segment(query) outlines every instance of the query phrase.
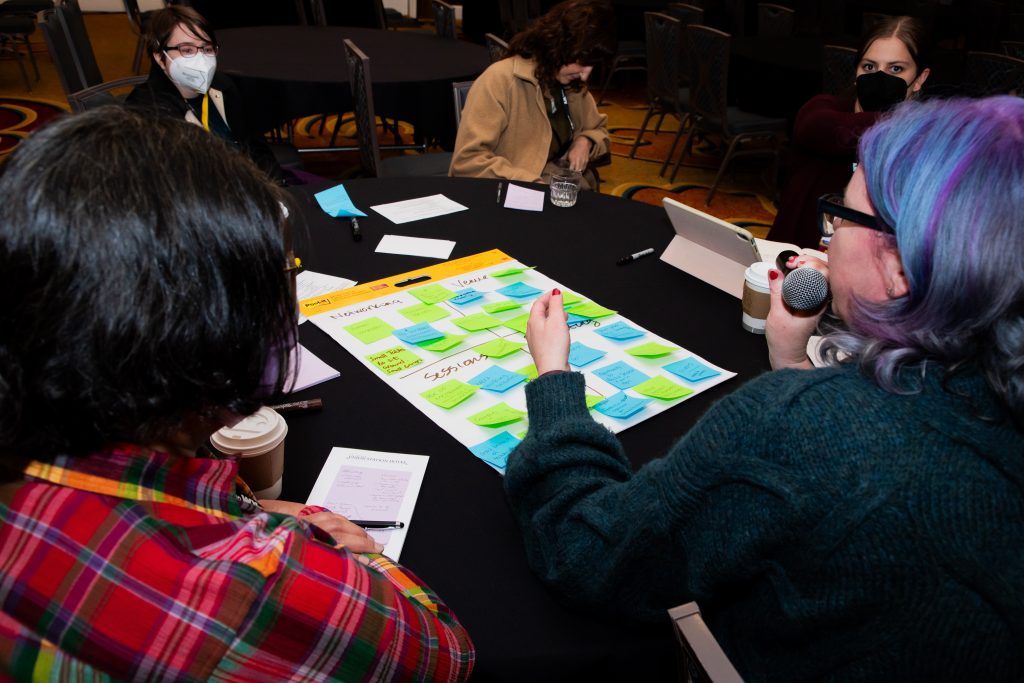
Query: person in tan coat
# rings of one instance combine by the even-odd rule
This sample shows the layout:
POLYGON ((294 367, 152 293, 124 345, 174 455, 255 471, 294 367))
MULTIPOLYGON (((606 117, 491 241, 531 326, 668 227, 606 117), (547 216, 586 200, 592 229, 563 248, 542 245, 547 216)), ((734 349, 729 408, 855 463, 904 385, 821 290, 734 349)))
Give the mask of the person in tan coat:
POLYGON ((448 175, 454 176, 496 178, 532 182, 547 182, 552 172, 564 166, 584 173, 584 187, 594 187, 596 183, 590 164, 610 151, 606 115, 601 114, 585 85, 595 64, 615 53, 614 16, 609 5, 602 0, 569 0, 557 5, 510 41, 509 57, 491 65, 475 82, 467 97, 448 175))

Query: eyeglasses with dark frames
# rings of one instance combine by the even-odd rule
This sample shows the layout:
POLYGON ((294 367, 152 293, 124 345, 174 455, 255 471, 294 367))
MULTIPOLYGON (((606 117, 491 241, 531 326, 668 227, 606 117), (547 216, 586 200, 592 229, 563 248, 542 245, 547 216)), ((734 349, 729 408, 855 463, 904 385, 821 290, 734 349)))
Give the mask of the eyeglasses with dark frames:
POLYGON ((182 57, 188 58, 193 57, 201 51, 206 57, 213 57, 217 55, 219 51, 219 46, 211 44, 206 44, 199 46, 189 43, 179 43, 178 45, 168 46, 164 50, 174 50, 179 52, 182 57))
POLYGON ((817 205, 817 220, 820 233, 824 236, 831 237, 837 228, 850 224, 892 234, 894 230, 879 217, 856 210, 845 206, 843 196, 838 194, 828 194, 819 197, 817 205))

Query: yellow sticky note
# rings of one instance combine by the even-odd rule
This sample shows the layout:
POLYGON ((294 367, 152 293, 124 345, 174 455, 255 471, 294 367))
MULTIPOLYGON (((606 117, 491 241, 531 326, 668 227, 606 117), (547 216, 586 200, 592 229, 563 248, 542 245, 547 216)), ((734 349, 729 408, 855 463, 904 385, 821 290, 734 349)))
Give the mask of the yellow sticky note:
POLYGON ((615 314, 616 311, 606 308, 592 301, 581 303, 572 307, 572 314, 587 318, 599 318, 615 314))
POLYGON ((625 351, 634 357, 657 358, 670 354, 678 350, 678 347, 673 347, 664 345, 654 342, 650 342, 630 348, 625 351))
POLYGON ((392 327, 379 318, 375 317, 371 317, 346 326, 343 328, 364 344, 370 344, 391 335, 393 331, 392 327))
POLYGON ((386 374, 390 375, 407 370, 421 363, 422 359, 417 356, 403 346, 397 346, 386 350, 366 357, 368 360, 386 374))
POLYGON ((632 390, 643 395, 662 400, 674 400, 692 394, 693 390, 675 383, 662 376, 658 375, 633 387, 632 390))
POLYGON ((525 344, 514 342, 510 342, 499 338, 477 346, 473 350, 485 356, 493 358, 502 358, 511 354, 521 349, 525 344))
POLYGON ((442 308, 429 304, 422 303, 399 309, 399 313, 414 323, 427 322, 433 322, 449 316, 449 313, 442 308))
POLYGON ((464 341, 463 337, 455 335, 446 335, 440 339, 431 341, 426 343, 420 344, 419 347, 434 352, 443 352, 455 347, 464 341))
POLYGON ((445 301, 454 296, 455 293, 437 284, 429 285, 410 290, 411 294, 425 304, 434 304, 445 301))
POLYGON ((469 417, 469 421, 479 426, 494 428, 503 426, 517 422, 521 420, 526 416, 525 412, 515 409, 503 402, 501 402, 469 417))
POLYGON ((472 385, 453 379, 420 394, 423 397, 432 403, 444 409, 451 409, 471 396, 480 388, 472 385))
POLYGON ((497 327, 503 324, 501 321, 485 313, 476 313, 461 318, 453 319, 454 324, 470 332, 474 332, 497 327))

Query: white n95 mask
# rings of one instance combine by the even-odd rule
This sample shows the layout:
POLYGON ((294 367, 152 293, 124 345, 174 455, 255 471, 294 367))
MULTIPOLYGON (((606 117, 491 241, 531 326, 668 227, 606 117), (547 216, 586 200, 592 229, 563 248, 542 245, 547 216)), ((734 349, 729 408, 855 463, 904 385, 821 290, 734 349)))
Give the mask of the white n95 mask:
POLYGON ((179 86, 197 91, 204 94, 209 90, 216 68, 216 57, 207 56, 200 52, 191 57, 181 57, 171 60, 168 70, 168 75, 171 81, 179 86))

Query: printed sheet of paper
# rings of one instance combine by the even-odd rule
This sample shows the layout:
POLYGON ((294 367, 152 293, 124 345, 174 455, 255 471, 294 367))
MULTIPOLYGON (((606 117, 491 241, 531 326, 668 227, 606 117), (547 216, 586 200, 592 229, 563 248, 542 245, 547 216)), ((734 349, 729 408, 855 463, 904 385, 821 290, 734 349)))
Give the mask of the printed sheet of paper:
MULTIPOLYGON (((307 270, 303 270, 296 276, 296 286, 297 302, 344 289, 357 284, 352 280, 307 270)), ((299 313, 299 325, 309 319, 299 313)))
POLYGON ((400 224, 468 210, 466 206, 457 203, 441 194, 373 206, 369 207, 396 224, 400 224))
POLYGON ((525 385, 537 375, 525 341, 526 311, 538 295, 557 287, 562 290, 567 312, 579 311, 569 326, 575 354, 570 359, 573 369, 583 374, 593 418, 618 433, 736 375, 649 331, 620 312, 596 302, 495 249, 413 272, 431 276, 420 285, 398 288, 390 285, 412 275, 407 273, 373 283, 364 283, 337 295, 320 306, 309 307, 310 319, 380 378, 491 467, 503 473, 508 456, 529 429, 526 412, 525 385), (445 335, 440 340, 404 341, 396 335, 412 325, 402 311, 421 303, 415 293, 419 287, 439 287, 454 293, 471 288, 484 296, 460 304, 457 296, 431 303, 449 314, 429 323, 432 335, 445 335), (394 332, 371 341, 359 324, 363 321, 382 332, 391 327, 394 332))
POLYGON ((336 513, 355 520, 401 521, 405 528, 393 530, 367 530, 371 536, 384 546, 383 554, 396 561, 400 560, 400 554, 410 527, 414 509, 425 473, 429 456, 374 451, 336 447, 331 452, 305 504, 325 507, 336 513))
POLYGON ((505 208, 534 211, 543 211, 544 206, 545 192, 524 187, 509 183, 507 192, 504 203, 505 208))
POLYGON ((379 253, 386 253, 427 257, 441 259, 448 259, 456 244, 455 241, 390 235, 383 236, 375 251, 379 253))

